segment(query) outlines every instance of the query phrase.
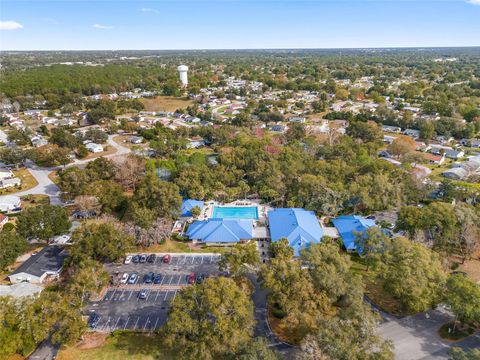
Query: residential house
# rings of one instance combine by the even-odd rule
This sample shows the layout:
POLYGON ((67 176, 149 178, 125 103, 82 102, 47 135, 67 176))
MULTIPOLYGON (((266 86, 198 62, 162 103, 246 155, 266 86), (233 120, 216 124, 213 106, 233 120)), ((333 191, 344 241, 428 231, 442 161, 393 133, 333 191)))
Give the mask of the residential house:
POLYGON ((8 223, 9 219, 9 217, 5 215, 0 213, 0 229, 2 229, 5 224, 8 223))
POLYGON ((460 149, 461 150, 453 149, 453 148, 441 145, 431 145, 431 147, 430 152, 434 154, 440 155, 441 154, 445 154, 446 157, 452 159, 457 160, 463 157, 466 154, 460 149))
POLYGON ((139 136, 132 136, 129 138, 129 142, 133 144, 141 144, 143 141, 143 137, 139 136))
POLYGON ((44 247, 38 254, 33 255, 11 274, 8 277, 11 283, 15 284, 23 282, 27 282, 35 284, 41 284, 51 277, 58 277, 60 274, 63 267, 64 261, 68 255, 64 250, 63 247, 52 245, 44 247))
POLYGON ((480 148, 480 139, 463 139, 459 142, 464 146, 466 146, 476 148, 480 148))
POLYGON ((206 144, 205 140, 199 137, 194 138, 190 139, 186 146, 189 149, 202 147, 206 145, 206 144))
POLYGON ((271 131, 276 132, 285 132, 287 128, 285 127, 287 126, 276 124, 278 125, 274 125, 270 127, 271 131))
POLYGON ((11 170, 2 168, 0 168, 0 180, 6 179, 10 178, 14 176, 11 170))
POLYGON ((22 180, 16 177, 11 177, 13 178, 4 179, 0 180, 0 189, 4 189, 17 186, 21 186, 22 180))
POLYGON ((430 164, 441 165, 445 160, 445 154, 437 154, 439 155, 428 153, 423 153, 424 157, 430 164))
POLYGON ((268 218, 271 241, 276 242, 283 238, 287 238, 290 246, 294 249, 294 255, 299 256, 302 249, 307 248, 312 244, 319 244, 323 235, 323 231, 314 212, 299 208, 279 208, 268 212, 268 218))
POLYGON ((401 128, 396 126, 383 125, 382 128, 382 129, 384 132, 395 133, 399 133, 401 132, 401 128))
POLYGON ((404 134, 411 137, 415 139, 418 139, 420 136, 420 132, 419 130, 411 129, 406 129, 404 132, 404 134))
POLYGON ((91 142, 87 144, 86 145, 87 150, 93 153, 97 153, 105 151, 104 150, 102 145, 91 142))
POLYGON ((3 195, 5 196, 0 196, 0 211, 3 212, 10 212, 20 208, 21 206, 21 202, 20 197, 13 195, 3 195))
POLYGON ((392 144, 393 142, 396 138, 395 136, 383 135, 383 142, 387 144, 392 144))
POLYGON ((304 123, 306 122, 306 118, 305 117, 301 117, 295 116, 296 117, 291 117, 289 118, 289 122, 304 123))
POLYGON ((443 176, 450 179, 457 180, 463 180, 467 178, 469 174, 469 172, 463 168, 459 167, 454 167, 443 172, 442 175, 443 176))

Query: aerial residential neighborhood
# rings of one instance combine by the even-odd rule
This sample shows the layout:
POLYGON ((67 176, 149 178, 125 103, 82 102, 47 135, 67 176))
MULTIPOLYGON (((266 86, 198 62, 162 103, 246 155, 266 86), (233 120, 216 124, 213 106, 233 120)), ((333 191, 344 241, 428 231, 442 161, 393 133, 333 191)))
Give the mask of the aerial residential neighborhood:
POLYGON ((236 360, 478 360, 480 356, 480 47, 480 7, 477 0, 439 1, 203 1, 5 1, 0 8, 0 360, 166 360, 175 359, 236 360))

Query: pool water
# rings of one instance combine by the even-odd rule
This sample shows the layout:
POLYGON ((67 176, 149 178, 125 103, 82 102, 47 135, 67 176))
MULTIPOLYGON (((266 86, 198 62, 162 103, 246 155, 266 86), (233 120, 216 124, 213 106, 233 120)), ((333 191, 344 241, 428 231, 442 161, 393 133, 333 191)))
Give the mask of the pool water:
POLYGON ((214 206, 212 218, 216 218, 239 219, 253 219, 258 220, 258 211, 257 207, 222 207, 214 206))

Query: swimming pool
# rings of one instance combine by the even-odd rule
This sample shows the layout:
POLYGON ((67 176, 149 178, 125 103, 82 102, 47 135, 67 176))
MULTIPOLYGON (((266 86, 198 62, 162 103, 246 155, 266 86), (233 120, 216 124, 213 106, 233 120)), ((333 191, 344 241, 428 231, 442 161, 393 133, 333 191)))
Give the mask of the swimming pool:
POLYGON ((258 210, 256 206, 250 207, 224 207, 214 206, 212 218, 216 218, 239 219, 253 219, 258 220, 258 210))

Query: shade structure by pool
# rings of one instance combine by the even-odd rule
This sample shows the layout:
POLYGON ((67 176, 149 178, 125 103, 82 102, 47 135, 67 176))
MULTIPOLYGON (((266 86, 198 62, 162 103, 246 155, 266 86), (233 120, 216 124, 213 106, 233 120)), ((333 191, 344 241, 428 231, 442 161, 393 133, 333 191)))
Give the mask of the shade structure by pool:
POLYGON ((253 238, 253 221, 250 219, 222 219, 218 218, 216 219, 212 218, 207 220, 193 222, 189 227, 186 234, 190 239, 201 241, 207 243, 236 243, 243 240, 249 240, 253 238))
POLYGON ((258 220, 258 209, 256 206, 250 207, 231 207, 215 206, 213 210, 212 218, 233 219, 251 219, 258 220))

